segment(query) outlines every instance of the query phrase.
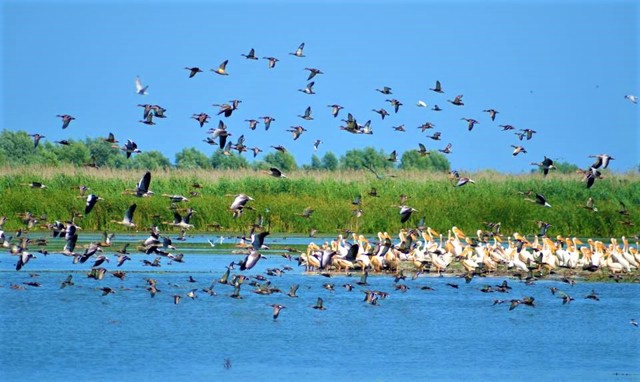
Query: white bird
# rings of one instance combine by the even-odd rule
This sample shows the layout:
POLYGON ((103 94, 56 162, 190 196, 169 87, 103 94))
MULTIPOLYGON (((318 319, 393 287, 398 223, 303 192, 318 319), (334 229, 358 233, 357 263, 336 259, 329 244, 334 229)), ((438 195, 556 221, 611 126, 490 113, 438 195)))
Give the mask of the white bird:
POLYGON ((148 85, 143 87, 139 76, 136 76, 135 84, 136 88, 136 93, 140 95, 146 95, 148 94, 147 90, 149 86, 148 85))
POLYGON ((632 95, 625 95, 624 97, 630 101, 635 104, 637 104, 638 100, 638 96, 632 95))
POLYGON ((427 107, 427 105, 424 101, 420 100, 417 102, 417 106, 420 107, 427 107))

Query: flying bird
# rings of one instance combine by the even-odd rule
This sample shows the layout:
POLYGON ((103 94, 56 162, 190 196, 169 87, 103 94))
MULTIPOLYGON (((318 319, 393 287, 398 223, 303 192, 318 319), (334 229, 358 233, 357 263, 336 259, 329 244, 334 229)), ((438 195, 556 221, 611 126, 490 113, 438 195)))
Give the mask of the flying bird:
POLYGON ((291 52, 288 54, 298 57, 305 57, 304 53, 303 55, 304 46, 305 48, 305 44, 304 42, 299 45, 295 52, 291 52))
POLYGON ((134 203, 126 210, 123 218, 121 221, 113 220, 110 222, 118 224, 131 228, 136 227, 136 225, 133 221, 133 215, 136 209, 137 205, 137 204, 134 203))
POLYGON ((99 200, 103 200, 102 198, 94 194, 91 194, 87 196, 85 208, 84 213, 86 215, 91 212, 95 205, 99 200))
POLYGON ((514 149, 512 153, 513 156, 516 156, 521 153, 527 153, 526 149, 522 146, 511 145, 514 149))
POLYGON ((475 125, 480 123, 476 120, 472 118, 464 118, 464 117, 460 119, 463 120, 465 120, 468 124, 468 131, 471 131, 475 125))
POLYGON ((31 137, 33 137, 34 147, 35 148, 37 148, 39 144, 40 140, 45 138, 45 136, 38 133, 34 133, 36 134, 30 134, 31 137))
POLYGON ((204 72, 198 67, 185 67, 185 69, 190 71, 189 76, 189 78, 193 78, 197 73, 204 72))
POLYGON ((496 121, 495 120, 496 115, 499 113, 497 110, 493 109, 486 109, 482 111, 485 112, 489 113, 489 115, 492 121, 496 121))
POLYGON ((248 54, 241 54, 242 57, 243 55, 246 59, 257 60, 258 60, 258 57, 256 57, 255 52, 256 51, 252 48, 251 48, 248 54))
POLYGON ((136 76, 135 82, 136 92, 137 94, 142 95, 146 95, 148 94, 147 90, 149 86, 143 86, 142 84, 139 76, 136 76))
POLYGON ((313 120, 312 111, 311 106, 308 106, 305 110, 303 115, 298 115, 298 117, 299 117, 306 120, 313 120))
POLYGON ((329 105, 327 106, 332 108, 331 114, 332 114, 334 118, 337 117, 340 110, 343 109, 343 106, 336 104, 332 104, 334 105, 329 105))
POLYGON ((273 318, 275 321, 278 317, 281 311, 281 310, 286 308, 285 306, 277 304, 272 304, 269 306, 273 307, 273 318))
POLYGON ((638 102, 638 96, 634 95, 625 95, 624 98, 629 100, 631 102, 635 104, 639 103, 638 102))
POLYGON ((381 89, 377 89, 375 90, 383 94, 388 95, 392 94, 392 89, 389 87, 385 86, 381 89))
POLYGON ((553 169, 557 169, 556 168, 553 163, 554 163, 553 160, 545 156, 544 155, 544 160, 541 162, 532 162, 529 164, 534 165, 535 165, 539 167, 543 170, 543 176, 547 176, 549 172, 549 170, 553 169))
POLYGON ((428 89, 438 93, 444 93, 442 89, 441 84, 439 80, 436 80, 435 87, 433 88, 428 89))
POLYGON ((287 176, 279 169, 275 167, 271 167, 266 173, 274 177, 279 178, 287 178, 287 176))
POLYGON ((314 81, 310 81, 304 89, 299 89, 297 90, 306 94, 316 94, 313 89, 313 87, 315 83, 314 81))
POLYGON ((226 71, 226 66, 228 62, 228 60, 226 60, 222 62, 217 69, 209 69, 212 71, 220 75, 226 75, 230 74, 226 71))
POLYGON ((276 64, 279 60, 277 58, 273 57, 264 57, 262 58, 268 60, 268 68, 270 69, 274 68, 276 64))
POLYGON ((58 115, 56 116, 62 119, 62 129, 66 129, 69 125, 71 121, 76 119, 76 118, 70 115, 66 114, 62 115, 58 115))
POLYGON ((304 69, 310 71, 310 73, 307 79, 308 82, 318 74, 324 74, 321 70, 314 68, 306 68, 304 69))
POLYGON ((446 100, 452 104, 458 106, 463 106, 464 104, 462 101, 462 99, 463 95, 461 94, 462 95, 457 95, 453 101, 451 100, 446 100))

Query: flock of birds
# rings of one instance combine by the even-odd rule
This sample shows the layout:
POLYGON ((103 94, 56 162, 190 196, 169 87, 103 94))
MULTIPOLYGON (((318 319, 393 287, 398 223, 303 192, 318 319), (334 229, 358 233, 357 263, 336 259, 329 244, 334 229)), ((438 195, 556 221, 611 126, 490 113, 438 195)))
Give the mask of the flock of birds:
MULTIPOLYGON (((531 240, 517 233, 510 236, 500 234, 500 223, 487 222, 488 230, 478 230, 476 237, 466 235, 456 227, 451 228, 446 239, 421 221, 417 226, 399 231, 397 243, 387 232, 379 232, 376 242, 354 232, 350 242, 342 236, 321 245, 310 243, 305 252, 285 255, 310 272, 330 277, 336 273, 361 272, 361 278, 357 284, 366 288, 368 272, 392 274, 395 279, 396 289, 404 292, 409 288, 400 281, 405 279, 404 271, 413 270, 413 279, 425 273, 443 274, 457 264, 467 282, 475 277, 494 274, 499 270, 512 270, 516 276, 532 284, 537 278, 564 269, 570 274, 578 270, 594 272, 607 270, 617 281, 620 274, 634 272, 640 265, 638 242, 633 247, 624 236, 621 247, 614 238, 610 244, 591 240, 584 246, 578 239, 558 236, 554 239, 547 236, 548 223, 540 222, 541 232, 531 240)), ((101 281, 107 274, 123 279, 127 274, 121 267, 132 258, 127 250, 130 242, 116 252, 118 269, 110 272, 104 266, 111 260, 102 253, 112 245, 113 235, 105 234, 101 242, 93 242, 82 248, 77 247, 79 228, 73 217, 66 221, 59 220, 47 225, 54 238, 64 238, 64 246, 60 251, 37 250, 44 255, 60 254, 72 258, 74 264, 92 263, 87 276, 101 281)), ((229 265, 221 278, 202 290, 192 288, 185 296, 193 299, 202 291, 213 295, 216 283, 233 286, 232 298, 242 298, 241 287, 246 284, 252 285, 256 294, 269 294, 282 292, 263 277, 247 277, 243 273, 230 275, 236 265, 241 272, 250 271, 264 256, 265 240, 269 233, 262 221, 252 226, 251 235, 242 238, 244 258, 229 265)), ((47 239, 32 240, 26 233, 34 224, 35 218, 29 214, 21 217, 26 225, 25 233, 10 237, 1 229, 7 217, 0 218, 0 244, 17 257, 16 270, 20 272, 36 255, 29 247, 47 245, 47 239)), ((137 245, 137 250, 147 255, 155 255, 153 261, 143 259, 144 266, 159 267, 164 257, 172 263, 185 262, 184 254, 177 253, 172 239, 162 234, 158 227, 151 227, 149 237, 137 245)), ((208 130, 205 142, 217 146, 227 155, 252 151, 255 158, 263 150, 258 147, 248 147, 243 133, 234 143, 225 121, 221 118, 216 127, 208 130)), ((591 188, 614 158, 607 154, 592 155, 596 161, 581 173, 587 188, 591 188)), ((526 154, 525 143, 534 138, 538 132, 531 129, 518 129, 508 124, 500 124, 502 130, 515 132, 518 141, 511 146, 513 156, 526 154)), ((351 134, 373 135, 371 118, 362 124, 350 112, 339 129, 351 134)), ((195 227, 189 222, 194 211, 189 208, 184 215, 175 210, 173 220, 163 222, 164 226, 180 229, 182 233, 176 240, 186 240, 185 232, 195 227)), ((158 119, 167 118, 165 107, 152 104, 138 104, 143 110, 141 123, 154 126, 158 119)), ((151 172, 147 171, 135 186, 125 192, 135 197, 152 197, 151 172)), ((237 194, 228 209, 237 219, 249 208, 253 198, 245 194, 237 194)), ((141 151, 135 141, 128 139, 121 147, 111 132, 104 141, 122 151, 127 158, 141 151)), ((122 219, 109 222, 128 228, 138 228, 135 219, 138 204, 134 202, 126 208, 122 219)), ((308 67, 307 85, 297 90, 306 95, 313 95, 316 77, 325 73, 320 69, 308 67)), ((217 115, 229 119, 243 101, 235 99, 226 103, 213 105, 219 108, 217 115)), ((386 86, 376 90, 385 96, 394 114, 398 113, 404 104, 393 96, 392 88, 386 86)), ((525 200, 546 207, 552 206, 543 194, 532 190, 521 192, 525 200)), ((85 196, 87 186, 80 190, 86 199, 84 215, 90 214, 102 198, 92 193, 85 196)), ((398 206, 401 223, 407 223, 416 209, 407 205, 405 197, 398 206)), ((272 116, 264 116, 246 121, 250 130, 255 130, 261 120, 266 131, 276 119, 272 116)), ((374 305, 386 297, 385 292, 365 289, 364 302, 374 305)), ((453 185, 457 187, 474 184, 474 180, 453 170, 450 174, 453 185)), ((553 160, 545 156, 543 161, 530 163, 540 168, 546 177, 555 167, 553 160)), ((520 305, 535 306, 534 297, 509 300, 511 310, 520 305)), ((211 116, 204 111, 191 116, 201 128, 208 124, 211 116)), ((298 124, 288 129, 295 141, 308 130, 298 124)), ((218 75, 227 76, 228 59, 210 71, 218 75)), ((148 278, 146 288, 154 298, 159 290, 156 280, 148 278)), ((162 194, 173 203, 189 202, 188 198, 178 194, 162 194)), ((147 95, 149 87, 136 78, 136 94, 147 95)), ((463 94, 447 100, 455 108, 464 107, 463 94)), ((505 291, 509 288, 506 282, 499 286, 487 286, 482 292, 505 291)), ((67 129, 75 117, 65 114, 57 116, 62 119, 62 129, 67 129)), ((310 105, 298 117, 306 121, 313 120, 313 110, 310 105)), ((482 122, 472 118, 462 117, 469 131, 482 122)), ((273 166, 266 173, 277 178, 288 177, 279 169, 273 166)), ((337 119, 344 107, 338 104, 330 104, 331 114, 337 119)), ((489 107, 483 110, 493 123, 500 112, 489 107)), ((185 67, 190 79, 204 71, 198 67, 185 67)), ((372 109, 383 120, 392 114, 384 108, 372 109)), ((297 58, 305 57, 303 42, 291 55, 297 58)), ((268 269, 268 275, 279 275, 294 268, 268 269)), ((285 305, 273 304, 273 318, 277 319, 285 305)), ((268 61, 268 69, 274 69, 279 60, 274 57, 262 57, 268 61)), ((444 94, 442 83, 436 80, 431 92, 444 94)), ((61 288, 74 286, 73 276, 68 276, 61 284, 61 288)), ((436 127, 432 122, 426 122, 419 127, 423 133, 436 127)), ((436 131, 426 137, 436 141, 443 140, 442 132, 436 131)), ((417 150, 422 157, 431 153, 421 142, 417 150)), ((117 292, 113 287, 101 287, 104 297, 117 292)), ((36 133, 31 135, 36 148, 44 135, 36 133)), ((323 300, 319 297, 313 309, 326 310, 323 300)), ((244 57, 248 60, 259 60, 252 48, 244 57)), ((575 300, 564 291, 561 295, 564 304, 575 300)), ((452 142, 438 152, 449 155, 452 151, 452 142)), ((398 162, 398 153, 394 150, 388 158, 389 162, 398 162)), ((295 298, 298 285, 293 285, 288 293, 289 297, 295 298)), ((40 182, 32 182, 28 186, 35 188, 47 188, 40 182)), ((284 145, 273 145, 274 150, 288 152, 284 145)), ((417 107, 428 108, 426 101, 418 100, 417 107)), ((441 113, 442 108, 435 103, 430 110, 441 113)), ((310 217, 313 211, 307 208, 300 216, 310 217)), ((398 125, 393 130, 405 133, 405 125, 398 125)), ((176 294, 173 302, 178 304, 184 295, 176 294)), ((586 206, 596 212, 591 197, 586 206)), ((628 217, 629 213, 622 203, 621 214, 628 217)), ((323 287, 332 291, 335 285, 327 282, 323 287)), ((627 99, 636 104, 638 97, 627 95, 627 99)), ((317 150, 322 140, 315 139, 313 149, 317 150)), ((379 176, 372 164, 368 164, 367 169, 379 176)), ((598 295, 594 292, 585 298, 596 300, 598 295)), ((353 285, 347 283, 342 286, 351 292, 353 285)), ((13 283, 12 288, 19 289, 24 287, 13 283)), ((506 301, 495 299, 495 305, 506 301)))

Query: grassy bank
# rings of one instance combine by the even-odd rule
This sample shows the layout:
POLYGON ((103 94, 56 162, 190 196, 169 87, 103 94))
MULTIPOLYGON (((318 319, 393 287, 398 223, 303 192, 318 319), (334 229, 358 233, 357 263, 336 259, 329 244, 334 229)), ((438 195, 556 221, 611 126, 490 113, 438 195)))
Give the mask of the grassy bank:
POLYGON ((393 178, 378 179, 369 172, 296 172, 288 174, 289 179, 276 179, 254 170, 236 171, 171 170, 152 172, 151 188, 156 195, 144 199, 122 194, 124 189, 133 189, 144 172, 139 171, 81 168, 20 167, 0 169, 0 214, 8 217, 3 229, 10 231, 24 226, 18 214, 30 211, 37 217, 45 214, 48 221, 69 219, 73 211, 83 211, 85 199, 79 197, 78 186, 87 185, 91 192, 103 198, 89 215, 75 221, 86 230, 123 230, 120 226, 109 221, 122 219, 125 209, 134 202, 139 206, 133 218, 140 230, 172 219, 169 200, 160 194, 181 194, 191 199, 178 207, 191 207, 197 211, 191 221, 197 231, 213 231, 211 224, 219 224, 223 231, 246 232, 258 215, 264 215, 272 232, 307 232, 312 228, 325 233, 334 233, 338 229, 351 229, 369 233, 380 231, 397 232, 401 227, 398 204, 401 193, 411 196, 406 204, 418 210, 406 226, 414 227, 422 216, 426 218, 425 224, 439 231, 445 231, 455 225, 471 235, 478 229, 487 229, 483 221, 502 222, 502 233, 518 232, 532 235, 538 231, 536 221, 541 220, 553 224, 548 233, 576 236, 605 237, 637 234, 640 223, 640 177, 636 174, 607 174, 590 189, 586 188, 579 175, 550 174, 546 179, 539 175, 509 175, 486 172, 469 175, 477 183, 455 188, 444 174, 417 172, 396 172, 393 178), (249 204, 255 208, 235 220, 228 209, 235 195, 242 192, 254 198, 249 204), (517 192, 531 190, 545 195, 552 208, 545 208, 527 201, 517 192), (594 198, 598 213, 583 208, 588 197, 594 198), (46 189, 36 189, 24 185, 35 180, 46 185, 46 189), (299 216, 307 206, 315 210, 309 219, 299 216), (351 203, 357 195, 362 195, 362 206, 356 207, 351 203), (361 218, 353 217, 352 210, 360 207, 364 212, 361 218), (629 210, 629 216, 620 215, 621 201, 629 210), (368 196, 372 187, 376 188, 379 197, 368 196), (191 197, 190 191, 198 192, 199 196, 191 197), (202 188, 193 188, 194 183, 200 184, 202 188))

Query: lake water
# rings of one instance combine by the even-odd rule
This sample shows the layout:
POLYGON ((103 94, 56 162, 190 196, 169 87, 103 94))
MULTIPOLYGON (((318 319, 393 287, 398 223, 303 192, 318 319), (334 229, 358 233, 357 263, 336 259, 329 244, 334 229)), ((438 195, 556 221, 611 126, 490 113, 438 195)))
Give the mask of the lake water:
MULTIPOLYGON (((468 285, 460 278, 420 277, 399 282, 411 288, 404 293, 395 289, 393 277, 370 275, 367 288, 356 285, 360 275, 327 277, 306 274, 294 263, 274 253, 243 275, 264 275, 267 268, 290 266, 295 270, 268 279, 285 293, 258 296, 246 282, 241 289, 242 300, 228 297, 234 288, 218 283, 215 297, 199 291, 221 277, 228 263, 242 259, 242 255, 207 254, 200 251, 196 254, 186 252, 184 263, 168 263, 165 257, 160 268, 143 267, 141 260, 154 257, 135 253, 121 268, 128 273, 123 282, 108 273, 102 281, 86 278, 92 262, 72 264, 70 258, 59 255, 37 256, 20 271, 15 271, 15 257, 0 253, 0 381, 137 380, 206 381, 231 380, 260 381, 307 381, 506 380, 593 380, 636 381, 640 379, 640 328, 630 325, 631 317, 640 321, 640 284, 578 283, 573 286, 558 281, 539 281, 530 286, 510 278, 511 293, 481 293, 482 286, 500 284, 505 278, 475 278, 468 285), (365 288, 390 293, 375 306, 363 302, 365 288), (508 300, 534 296, 537 307, 520 306, 510 312, 508 300), (549 291, 556 286, 576 299, 567 305, 549 291), (144 280, 155 277, 160 292, 151 299, 144 280), (37 280, 42 285, 15 291, 10 285, 37 280), (271 304, 286 305, 277 320, 273 320, 271 304), (61 289, 59 284, 71 273, 76 285, 61 289), (299 284, 298 298, 287 297, 286 293, 293 284, 299 284), (600 302, 583 298, 594 289, 600 295, 600 302), (312 309, 318 297, 322 297, 327 310, 312 309), (117 291, 104 297, 98 288, 108 286, 117 291), (186 293, 198 287, 197 298, 189 299, 186 293), (355 285, 351 293, 341 286, 347 282, 355 285), (322 287, 326 283, 336 284, 333 292, 322 287), (174 294, 183 296, 179 304, 173 304, 174 294), (494 298, 508 301, 494 306, 494 298), (423 285, 433 287, 433 291, 420 290, 423 285), (445 284, 459 284, 458 290, 445 284)), ((104 265, 110 272, 117 269, 114 255, 110 263, 104 265)))

